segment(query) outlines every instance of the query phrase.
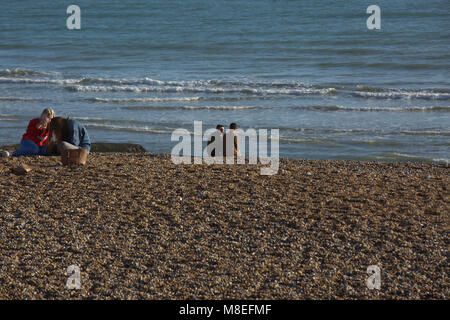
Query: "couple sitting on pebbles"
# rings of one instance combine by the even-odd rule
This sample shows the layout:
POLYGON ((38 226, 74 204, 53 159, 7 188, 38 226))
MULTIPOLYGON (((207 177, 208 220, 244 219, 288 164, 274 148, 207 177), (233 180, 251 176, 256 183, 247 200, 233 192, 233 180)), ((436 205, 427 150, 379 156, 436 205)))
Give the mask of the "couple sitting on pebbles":
MULTIPOLYGON (((230 131, 225 134, 224 135, 225 126, 220 124, 216 126, 216 128, 220 133, 220 138, 222 139, 222 143, 223 149, 222 155, 228 155, 226 147, 227 145, 226 140, 229 139, 233 139, 233 153, 234 157, 238 157, 241 156, 239 149, 239 138, 237 134, 236 133, 236 129, 237 131, 238 127, 236 123, 231 123, 229 127, 230 131)), ((208 145, 212 144, 215 140, 215 136, 213 134, 207 144, 208 145)), ((215 157, 216 155, 216 151, 214 148, 210 151, 211 157, 215 157)), ((229 153, 232 154, 230 149, 229 153)))
POLYGON ((55 117, 55 112, 50 108, 45 108, 40 117, 31 120, 28 125, 26 133, 22 137, 19 149, 11 153, 7 151, 2 151, 0 156, 4 157, 34 155, 57 155, 61 154, 63 150, 77 149, 84 148, 89 152, 90 148, 90 141, 88 133, 85 127, 77 121, 72 119, 60 117, 55 117))

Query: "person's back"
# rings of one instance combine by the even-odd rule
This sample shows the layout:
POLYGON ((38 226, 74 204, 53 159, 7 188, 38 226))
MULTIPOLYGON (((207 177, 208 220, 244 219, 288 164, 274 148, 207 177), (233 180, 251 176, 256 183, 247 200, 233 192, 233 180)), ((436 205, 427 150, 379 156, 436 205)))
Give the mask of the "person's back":
POLYGON ((56 117, 51 120, 50 127, 50 133, 52 137, 52 155, 61 154, 63 149, 77 149, 81 148, 86 149, 89 153, 91 145, 89 134, 84 126, 76 120, 62 117, 56 117))
POLYGON ((223 139, 223 156, 226 157, 236 157, 240 156, 239 145, 239 139, 235 132, 236 131, 238 127, 237 127, 236 123, 232 123, 231 125, 230 123, 230 128, 226 134, 224 134, 223 139), (228 152, 227 147, 227 140, 232 138, 233 142, 229 144, 234 147, 229 151, 229 155, 227 152, 228 152))
POLYGON ((90 146, 91 146, 89 135, 86 129, 81 123, 76 120, 72 119, 68 119, 67 124, 68 131, 67 142, 71 143, 72 145, 76 146, 90 150, 90 146))
MULTIPOLYGON (((224 130, 224 126, 219 124, 219 125, 216 126, 216 128, 220 133, 220 137, 222 137, 224 130)), ((213 135, 211 135, 211 137, 207 144, 208 145, 212 144, 215 140, 215 136, 213 135)), ((216 148, 212 149, 210 155, 212 156, 210 157, 215 157, 215 149, 216 148)))

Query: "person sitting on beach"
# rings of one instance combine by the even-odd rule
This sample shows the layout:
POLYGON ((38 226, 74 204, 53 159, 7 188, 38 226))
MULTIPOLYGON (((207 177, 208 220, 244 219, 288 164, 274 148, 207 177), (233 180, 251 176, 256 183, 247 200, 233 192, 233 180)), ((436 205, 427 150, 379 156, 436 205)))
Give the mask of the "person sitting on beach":
POLYGON ((226 157, 240 157, 241 155, 239 149, 239 138, 237 134, 236 133, 236 129, 237 131, 238 127, 236 123, 231 123, 229 129, 225 135, 223 137, 223 156, 226 157), (227 139, 233 139, 233 149, 231 150, 227 150, 227 139))
POLYGON ((54 118, 55 114, 54 110, 50 108, 44 109, 39 118, 35 118, 29 121, 26 133, 22 137, 19 149, 18 149, 11 153, 7 151, 3 151, 0 155, 4 157, 15 156, 38 155, 47 155, 47 146, 49 138, 49 125, 50 121, 54 118))
MULTIPOLYGON (((224 132, 224 125, 218 124, 216 127, 216 128, 220 133, 221 138, 224 132)), ((215 135, 213 134, 207 144, 208 145, 209 145, 215 141, 215 135)), ((211 152, 210 151, 211 157, 215 157, 215 148, 213 148, 211 152)))
POLYGON ((83 148, 89 151, 91 146, 89 135, 85 127, 81 123, 76 120, 62 117, 54 117, 50 123, 50 137, 53 147, 52 154, 61 154, 61 151, 65 149, 78 149, 83 148))

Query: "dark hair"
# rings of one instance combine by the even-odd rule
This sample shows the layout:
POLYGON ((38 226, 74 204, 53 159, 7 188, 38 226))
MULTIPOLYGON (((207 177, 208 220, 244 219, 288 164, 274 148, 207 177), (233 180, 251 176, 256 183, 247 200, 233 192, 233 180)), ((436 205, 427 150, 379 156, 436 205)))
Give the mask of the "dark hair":
POLYGON ((234 129, 232 130, 237 129, 237 124, 235 123, 231 123, 230 125, 230 129, 234 129))
POLYGON ((51 121, 49 127, 49 135, 51 140, 54 133, 56 136, 60 135, 62 139, 62 141, 66 141, 67 140, 68 132, 68 119, 63 117, 54 117, 51 121))
POLYGON ((216 129, 221 129, 219 128, 224 127, 224 125, 220 124, 219 123, 216 127, 216 129))

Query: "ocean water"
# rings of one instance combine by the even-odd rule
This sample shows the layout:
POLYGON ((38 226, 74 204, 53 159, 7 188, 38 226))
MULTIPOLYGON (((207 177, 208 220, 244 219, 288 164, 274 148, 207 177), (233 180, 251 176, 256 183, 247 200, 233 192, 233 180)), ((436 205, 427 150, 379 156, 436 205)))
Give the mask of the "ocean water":
POLYGON ((392 161, 419 160, 448 162, 450 158, 450 23, 450 2, 434 0, 364 1, 360 0, 340 1, 236 0, 155 1, 81 0, 71 2, 81 7, 81 30, 66 29, 67 1, 5 1, 0 12, 0 145, 19 142, 29 120, 50 105, 58 114, 78 119, 86 125, 93 141, 141 143, 148 151, 169 153, 176 143, 169 138, 175 128, 193 129, 193 120, 203 121, 203 130, 235 121, 242 128, 280 129, 280 156, 315 159, 346 159, 392 161), (368 30, 366 8, 373 3, 381 7, 381 30, 368 30))

